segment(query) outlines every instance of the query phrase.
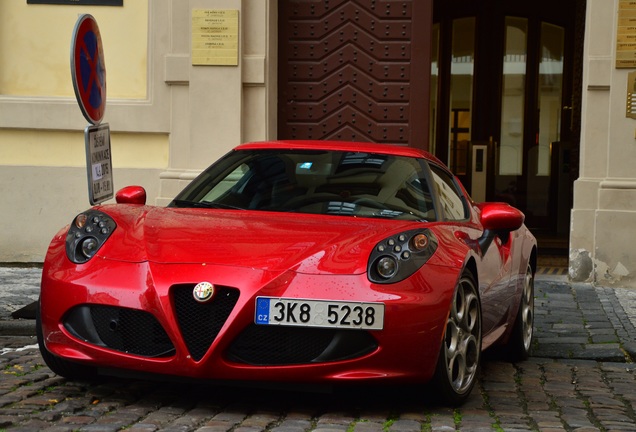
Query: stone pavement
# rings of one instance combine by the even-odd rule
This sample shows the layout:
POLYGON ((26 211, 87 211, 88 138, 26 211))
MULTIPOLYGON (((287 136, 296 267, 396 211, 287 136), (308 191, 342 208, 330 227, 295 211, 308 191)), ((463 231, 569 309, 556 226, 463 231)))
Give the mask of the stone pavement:
POLYGON ((297 390, 280 390, 176 384, 134 380, 108 379, 98 382, 69 381, 55 375, 44 365, 31 336, 0 336, 0 369, 0 429, 15 432, 112 432, 123 430, 134 432, 371 432, 482 431, 603 432, 636 430, 636 391, 636 369, 634 364, 577 360, 558 360, 535 358, 516 364, 493 361, 484 362, 479 382, 464 405, 458 408, 436 405, 434 389, 414 386, 397 388, 378 386, 343 389, 333 393, 314 393, 297 390))
POLYGON ((603 361, 636 361, 636 291, 623 288, 596 287, 587 283, 569 283, 565 277, 554 277, 538 276, 535 280, 535 334, 533 350, 533 356, 538 357, 580 359, 603 361))
POLYGON ((486 356, 478 383, 467 402, 459 409, 435 404, 435 389, 404 386, 397 388, 382 386, 344 388, 329 394, 305 392, 300 389, 282 390, 211 386, 200 383, 193 385, 108 378, 97 382, 68 381, 53 374, 43 363, 32 332, 33 324, 29 319, 11 319, 11 314, 37 298, 40 268, 0 268, 1 321, 19 324, 0 327, 0 430, 62 432, 112 432, 120 430, 159 432, 183 431, 212 432, 220 431, 235 432, 408 432, 437 431, 548 431, 584 432, 593 431, 636 431, 636 354, 634 347, 636 336, 636 291, 595 287, 589 284, 570 284, 564 277, 537 276, 535 299, 536 328, 533 356, 527 361, 511 364, 490 355, 486 356))

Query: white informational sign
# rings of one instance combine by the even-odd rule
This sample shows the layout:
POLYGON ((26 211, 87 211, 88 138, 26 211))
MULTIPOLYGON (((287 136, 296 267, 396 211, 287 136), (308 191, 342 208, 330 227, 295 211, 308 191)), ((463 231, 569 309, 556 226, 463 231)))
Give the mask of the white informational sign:
POLYGON ((106 123, 96 126, 90 125, 85 128, 85 138, 88 182, 89 198, 91 205, 95 205, 112 198, 114 195, 110 135, 109 125, 106 123))

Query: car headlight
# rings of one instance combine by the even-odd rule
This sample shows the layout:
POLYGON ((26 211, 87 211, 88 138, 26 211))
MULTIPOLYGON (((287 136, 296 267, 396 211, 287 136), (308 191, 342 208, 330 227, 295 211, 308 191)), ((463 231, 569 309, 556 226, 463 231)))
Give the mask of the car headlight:
POLYGON ((111 217, 100 211, 94 210, 90 210, 76 216, 70 226, 66 239, 66 252, 69 259, 73 262, 79 264, 85 263, 91 259, 105 242, 115 229, 117 225, 111 217))
POLYGON ((435 251, 438 243, 436 238, 430 230, 410 230, 388 238, 377 244, 370 256, 368 266, 368 277, 370 281, 383 284, 395 283, 405 279, 410 276, 429 260, 435 251))

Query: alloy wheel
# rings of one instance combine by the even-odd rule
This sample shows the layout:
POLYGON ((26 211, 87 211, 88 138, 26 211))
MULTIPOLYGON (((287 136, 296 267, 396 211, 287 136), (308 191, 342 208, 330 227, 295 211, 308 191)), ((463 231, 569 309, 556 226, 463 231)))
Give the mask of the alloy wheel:
POLYGON ((462 277, 456 290, 446 327, 444 350, 445 363, 448 381, 453 391, 458 394, 463 394, 471 390, 475 380, 478 369, 481 351, 481 310, 477 290, 473 281, 467 277, 462 277))

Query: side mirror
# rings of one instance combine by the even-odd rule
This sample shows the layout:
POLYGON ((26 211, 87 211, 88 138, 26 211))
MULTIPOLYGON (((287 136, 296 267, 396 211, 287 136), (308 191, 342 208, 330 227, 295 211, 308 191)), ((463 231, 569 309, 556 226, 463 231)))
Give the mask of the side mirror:
POLYGON ((522 226, 525 219, 525 215, 522 212, 506 203, 484 203, 480 205, 481 212, 480 221, 485 230, 500 231, 514 231, 518 229, 522 226))
POLYGON ((512 231, 519 229, 523 224, 525 216, 522 212, 506 203, 483 203, 479 205, 481 211, 480 221, 484 229, 482 236, 478 241, 482 254, 485 254, 495 237, 499 235, 502 240, 512 231))
POLYGON ((128 186, 123 188, 116 193, 116 202, 119 204, 128 204, 145 205, 147 196, 144 188, 140 186, 128 186))

